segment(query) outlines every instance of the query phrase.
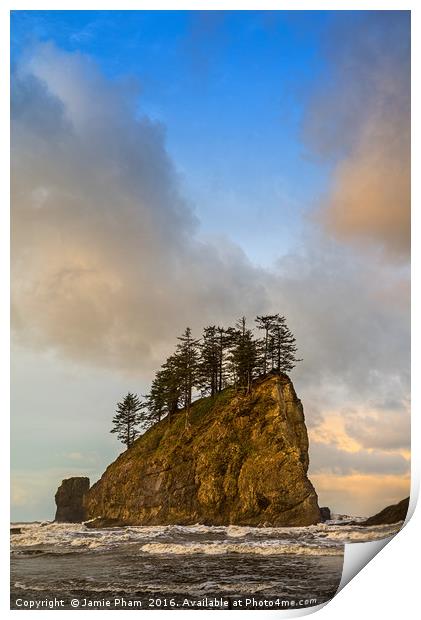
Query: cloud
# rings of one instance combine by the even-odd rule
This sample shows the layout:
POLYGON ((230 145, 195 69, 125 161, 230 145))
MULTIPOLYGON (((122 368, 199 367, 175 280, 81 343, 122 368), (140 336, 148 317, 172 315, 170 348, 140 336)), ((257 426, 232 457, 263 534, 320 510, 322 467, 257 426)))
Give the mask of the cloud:
POLYGON ((362 449, 354 451, 349 451, 340 449, 333 444, 321 443, 314 440, 311 444, 311 471, 315 473, 330 473, 338 475, 349 475, 357 473, 378 474, 382 475, 391 474, 409 475, 409 462, 402 455, 379 450, 368 450, 362 449))
POLYGON ((359 409, 350 407, 346 405, 335 411, 326 410, 314 420, 309 429, 312 441, 333 445, 348 452, 354 452, 364 449, 398 453, 406 457, 410 450, 410 411, 409 404, 403 399, 396 402, 395 409, 389 409, 384 403, 378 403, 375 409, 367 408, 367 404, 362 404, 359 409))
POLYGON ((299 393, 305 388, 309 406, 325 410, 333 407, 342 409, 352 402, 361 401, 367 410, 367 403, 376 400, 376 406, 388 398, 401 402, 408 395, 410 338, 409 319, 409 292, 408 273, 400 268, 387 265, 380 259, 353 252, 335 242, 312 236, 302 249, 277 261, 276 284, 269 292, 273 307, 282 307, 297 338, 303 360, 294 375, 299 393))
POLYGON ((385 409, 381 409, 377 412, 362 416, 356 415, 347 420, 345 426, 348 435, 355 439, 365 448, 375 448, 391 451, 410 451, 410 413, 409 404, 404 408, 400 407, 393 411, 385 409))
POLYGON ((309 100, 303 126, 303 138, 312 152, 333 162, 334 174, 330 191, 318 210, 317 217, 327 230, 339 239, 356 243, 381 246, 390 259, 407 260, 410 247, 410 11, 381 11, 349 13, 334 20, 326 39, 325 54, 326 70, 317 80, 317 86, 309 100))
POLYGON ((223 321, 245 311, 252 314, 265 305, 265 288, 243 251, 228 241, 205 242, 198 236, 198 223, 191 207, 179 192, 177 174, 166 151, 164 128, 140 114, 136 84, 112 82, 104 78, 90 59, 78 54, 67 54, 49 44, 39 46, 17 69, 13 79, 12 158, 13 244, 13 298, 14 324, 20 337, 33 345, 57 347, 66 355, 79 360, 139 370, 158 363, 175 337, 188 323, 198 328, 208 321, 223 321))
POLYGON ((385 507, 397 503, 409 495, 410 491, 410 476, 394 475, 380 475, 352 474, 347 476, 324 473, 320 474, 312 473, 311 478, 317 489, 320 506, 329 506, 333 512, 357 516, 370 516, 377 513, 385 507))
POLYGON ((91 468, 95 466, 96 468, 98 465, 98 454, 94 453, 88 453, 88 454, 75 451, 62 454, 63 458, 74 463, 76 462, 80 464, 81 467, 87 467, 91 468))

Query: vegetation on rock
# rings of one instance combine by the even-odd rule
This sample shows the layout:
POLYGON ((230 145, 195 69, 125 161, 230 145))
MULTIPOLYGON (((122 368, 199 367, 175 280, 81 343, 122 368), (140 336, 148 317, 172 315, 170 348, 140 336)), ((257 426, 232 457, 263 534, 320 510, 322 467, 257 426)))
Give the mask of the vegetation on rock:
POLYGON ((270 526, 307 525, 320 521, 316 492, 307 476, 308 462, 308 440, 301 403, 288 376, 276 371, 271 376, 254 380, 251 391, 230 386, 191 403, 189 426, 185 426, 185 410, 174 410, 169 424, 167 418, 157 422, 139 438, 109 466, 103 476, 90 490, 85 499, 88 518, 102 517, 102 523, 149 524, 233 524, 270 526))
POLYGON ((140 412, 142 408, 142 404, 137 395, 133 394, 129 392, 123 400, 117 404, 117 409, 116 414, 113 419, 113 427, 110 432, 112 433, 116 433, 119 439, 129 448, 140 433, 137 427, 141 421, 140 412))
POLYGON ((174 353, 170 355, 155 375, 149 392, 140 405, 136 395, 128 394, 123 403, 119 403, 117 417, 113 419, 114 427, 111 432, 119 432, 119 438, 129 447, 138 433, 137 426, 142 425, 145 429, 167 417, 169 422, 176 413, 183 408, 185 427, 189 427, 193 400, 199 396, 214 396, 228 387, 232 387, 238 392, 249 394, 254 380, 266 377, 270 373, 281 373, 290 372, 298 362, 295 338, 287 326, 285 317, 278 314, 255 317, 255 323, 259 334, 263 330, 263 337, 257 337, 247 325, 245 316, 238 320, 234 327, 225 328, 213 325, 205 327, 201 339, 194 339, 190 327, 180 336, 174 353), (130 403, 126 402, 129 397, 136 399, 137 407, 130 409, 130 403), (134 411, 131 418, 129 411, 134 411))

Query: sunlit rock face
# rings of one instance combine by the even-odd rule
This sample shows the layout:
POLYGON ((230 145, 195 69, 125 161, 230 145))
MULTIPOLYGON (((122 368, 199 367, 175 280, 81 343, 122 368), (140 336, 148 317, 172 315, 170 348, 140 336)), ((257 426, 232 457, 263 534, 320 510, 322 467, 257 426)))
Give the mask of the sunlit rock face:
POLYGON ((109 523, 148 525, 199 523, 217 525, 233 524, 257 526, 304 526, 320 522, 320 513, 315 490, 307 476, 308 462, 308 439, 302 406, 291 381, 286 375, 274 375, 255 384, 249 395, 242 395, 229 388, 213 398, 204 398, 194 403, 190 412, 190 423, 186 428, 184 411, 180 412, 170 421, 164 419, 149 430, 111 464, 85 497, 87 518, 101 517, 101 525, 109 523))

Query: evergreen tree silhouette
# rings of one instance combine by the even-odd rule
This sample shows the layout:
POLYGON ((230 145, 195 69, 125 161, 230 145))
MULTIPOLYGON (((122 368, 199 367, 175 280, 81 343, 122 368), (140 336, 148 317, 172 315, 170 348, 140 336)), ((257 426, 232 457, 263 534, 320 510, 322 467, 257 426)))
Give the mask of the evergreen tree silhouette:
POLYGON ((142 404, 137 395, 129 392, 122 402, 117 403, 117 408, 116 413, 112 421, 113 427, 110 432, 117 434, 119 440, 129 448, 140 434, 137 428, 141 419, 140 412, 142 408, 142 404))

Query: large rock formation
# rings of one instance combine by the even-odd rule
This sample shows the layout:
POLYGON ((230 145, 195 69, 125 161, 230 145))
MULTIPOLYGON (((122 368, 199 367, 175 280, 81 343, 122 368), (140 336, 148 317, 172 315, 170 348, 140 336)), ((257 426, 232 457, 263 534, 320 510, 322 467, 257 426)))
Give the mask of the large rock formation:
POLYGON ((84 499, 88 518, 101 517, 100 524, 227 524, 278 526, 303 526, 320 522, 320 514, 316 493, 307 476, 308 462, 308 439, 301 402, 297 397, 292 383, 286 375, 276 375, 256 384, 249 396, 239 395, 230 387, 214 398, 203 398, 193 404, 190 414, 190 426, 186 429, 184 411, 177 414, 170 422, 166 419, 152 427, 110 465, 102 477, 90 490, 84 499))
POLYGON ((60 522, 70 522, 74 523, 81 522, 86 518, 86 513, 84 505, 84 498, 89 489, 90 482, 88 477, 74 477, 63 480, 55 495, 55 500, 57 508, 55 517, 55 521, 60 522))
POLYGON ((375 515, 369 518, 365 521, 358 524, 361 525, 369 526, 376 525, 391 524, 396 523, 400 521, 404 521, 406 517, 408 511, 409 503, 409 497, 396 504, 389 506, 385 508, 381 511, 375 515))

